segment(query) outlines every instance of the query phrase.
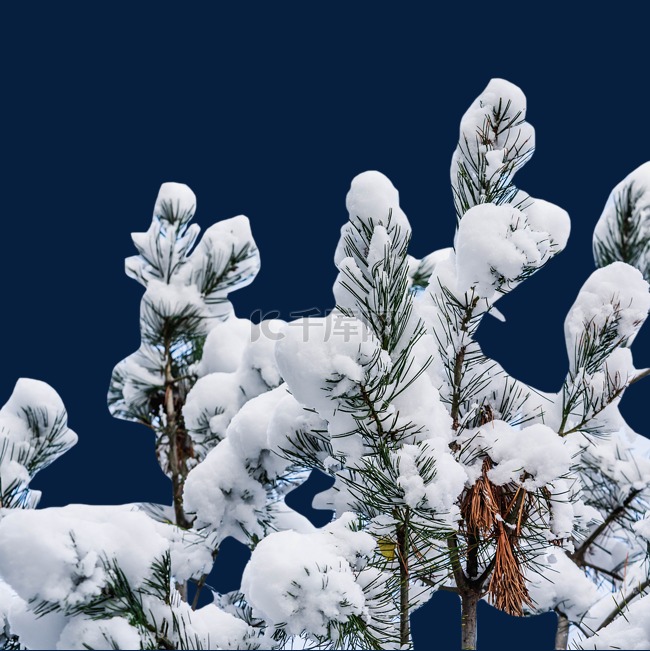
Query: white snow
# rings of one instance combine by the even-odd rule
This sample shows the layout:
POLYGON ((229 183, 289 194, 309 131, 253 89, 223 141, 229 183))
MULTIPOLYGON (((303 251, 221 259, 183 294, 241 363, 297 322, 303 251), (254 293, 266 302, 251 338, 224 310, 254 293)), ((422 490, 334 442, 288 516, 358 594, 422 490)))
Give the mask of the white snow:
POLYGON ((244 351, 251 340, 251 331, 253 324, 247 319, 232 317, 222 322, 215 324, 208 334, 204 346, 201 360, 197 367, 197 373, 201 376, 218 372, 231 373, 237 370, 244 351))
POLYGON ((187 185, 175 182, 166 182, 161 185, 154 207, 154 216, 162 217, 170 209, 178 216, 186 214, 187 218, 183 221, 189 221, 196 210, 196 197, 193 192, 187 185))
POLYGON ((259 468, 264 470, 266 475, 274 478, 286 468, 287 464, 280 456, 270 453, 268 441, 268 428, 278 405, 283 403, 288 394, 284 384, 275 389, 264 393, 246 403, 233 419, 227 431, 228 439, 239 457, 250 469, 252 473, 259 468))
POLYGON ((56 649, 59 638, 68 620, 64 614, 59 612, 48 613, 41 616, 36 615, 26 602, 22 601, 14 605, 9 614, 9 621, 12 632, 19 637, 21 644, 31 650, 46 650, 56 649))
POLYGON ((288 452, 299 453, 299 449, 295 445, 294 438, 297 432, 307 432, 316 431, 325 432, 327 428, 327 423, 321 419, 318 415, 302 406, 293 395, 286 393, 285 397, 278 403, 270 418, 267 431, 267 442, 269 449, 281 454, 283 450, 288 452))
POLYGON ((242 582, 242 591, 253 608, 266 619, 276 623, 285 622, 287 630, 290 634, 326 635, 331 622, 345 623, 352 615, 364 617, 367 612, 363 588, 357 583, 353 568, 361 555, 370 553, 376 544, 369 534, 362 532, 352 532, 347 527, 351 517, 343 515, 340 520, 310 534, 302 534, 291 531, 273 533, 259 543, 244 571, 242 582))
MULTIPOLYGON (((650 604, 650 594, 632 603, 619 618, 593 636, 582 641, 583 648, 609 649, 646 650, 650 647, 650 619, 647 615, 650 604)), ((612 599, 610 605, 612 611, 617 606, 612 599)))
POLYGON ((107 579, 104 560, 116 560, 133 586, 140 586, 150 574, 151 563, 168 551, 172 552, 172 569, 180 581, 198 574, 212 566, 210 550, 195 543, 189 552, 182 540, 183 533, 172 526, 156 522, 132 505, 110 506, 70 505, 39 510, 5 510, 0 521, 0 574, 22 599, 58 603, 64 608, 78 606, 100 593, 107 579))
MULTIPOLYGON (((388 178, 378 171, 368 171, 358 175, 352 180, 350 189, 346 197, 346 207, 348 211, 350 223, 354 225, 376 226, 381 225, 387 228, 392 232, 394 228, 398 228, 404 237, 410 233, 410 225, 405 215, 399 205, 399 193, 388 178)), ((335 256, 335 261, 338 265, 338 261, 335 256)))
POLYGON ((260 536, 264 534, 262 527, 258 520, 258 514, 263 512, 266 504, 266 492, 263 486, 250 475, 245 464, 233 447, 230 441, 227 437, 210 451, 204 460, 189 473, 184 488, 184 507, 187 513, 197 516, 194 525, 197 529, 204 529, 214 535, 213 544, 217 544, 227 537, 232 536, 244 544, 248 543, 247 533, 260 536))
POLYGON ((443 515, 449 513, 463 490, 468 479, 467 473, 461 464, 456 461, 451 454, 444 451, 439 451, 429 444, 425 442, 417 445, 403 445, 394 455, 399 474, 397 480, 398 484, 404 491, 404 502, 414 508, 425 504, 438 514, 443 515), (425 462, 434 458, 436 473, 432 480, 425 481, 421 474, 421 469, 425 462))
POLYGON ((521 483, 523 487, 531 490, 547 485, 568 472, 572 464, 572 451, 562 438, 550 428, 541 424, 535 424, 517 430, 502 421, 494 421, 480 429, 482 435, 488 446, 490 456, 498 465, 489 471, 489 477, 497 486, 512 482, 521 483), (533 477, 521 478, 524 472, 533 477))
POLYGON ((151 279, 148 284, 143 299, 143 304, 153 309, 159 318, 166 319, 182 314, 191 314, 198 322, 202 318, 203 304, 201 296, 197 288, 193 286, 188 286, 177 283, 170 284, 156 279, 151 279))
POLYGON ((579 622, 598 597, 598 591, 596 586, 574 562, 570 560, 562 549, 555 546, 549 546, 544 552, 535 557, 535 569, 527 572, 527 586, 537 612, 548 612, 556 608, 563 613, 573 622, 579 622))
POLYGON ((650 309, 650 296, 647 283, 639 270, 622 262, 615 262, 593 272, 582 287, 575 302, 567 315, 564 328, 571 365, 575 360, 575 351, 581 336, 586 331, 598 332, 608 324, 613 327, 616 335, 624 346, 631 344, 647 316, 650 309))
POLYGON ((76 444, 78 437, 67 425, 67 415, 62 400, 53 388, 43 382, 31 379, 21 378, 17 382, 9 399, 0 411, 0 486, 2 490, 2 501, 6 507, 13 507, 22 502, 29 508, 34 508, 40 497, 40 492, 27 489, 33 475, 59 457, 76 444))
POLYGON ((389 356, 380 349, 378 341, 363 323, 356 319, 348 319, 348 329, 336 328, 336 316, 334 312, 325 318, 300 319, 287 325, 282 332, 282 337, 276 345, 276 358, 280 372, 296 399, 304 406, 316 409, 323 418, 332 417, 341 399, 348 393, 358 393, 359 385, 387 372, 391 365, 389 356))
POLYGON ((637 534, 643 538, 650 544, 650 512, 648 512, 643 519, 635 523, 633 527, 637 534))
POLYGON ((247 637, 251 636, 251 630, 245 621, 220 609, 213 604, 209 604, 191 613, 191 625, 206 649, 237 649, 248 648, 246 641, 247 637))
POLYGON ((455 241, 458 290, 462 294, 473 288, 476 296, 493 300, 497 291, 509 291, 528 274, 542 266, 556 253, 564 248, 568 237, 570 222, 566 212, 551 204, 535 200, 525 211, 506 205, 483 204, 472 207, 465 214, 459 224, 455 241))
MULTIPOLYGON (((626 193, 630 188, 632 197, 635 202, 633 214, 628 217, 632 222, 640 225, 638 236, 642 241, 650 236, 650 161, 643 164, 628 175, 625 179, 615 186, 610 194, 594 231, 594 251, 598 263, 598 248, 601 243, 606 244, 612 240, 620 244, 622 235, 617 213, 617 208, 622 202, 625 206, 626 193)), ((638 259, 634 259, 634 266, 646 275, 646 280, 650 281, 647 275, 650 270, 650 247, 638 259)))
POLYGON ((140 648, 140 635, 137 629, 130 625, 128 621, 120 616, 107 619, 95 620, 83 617, 78 617, 71 620, 62 631, 56 647, 61 650, 110 649, 114 648, 123 649, 135 649, 140 648))
POLYGON ((203 446, 214 447, 218 441, 224 438, 226 430, 232 418, 245 400, 237 377, 234 373, 223 373, 215 372, 198 379, 188 394, 182 411, 185 424, 192 439, 199 451, 200 456, 204 456, 208 450, 203 451, 203 446), (210 438, 215 437, 214 443, 206 442, 206 436, 210 438), (206 422, 209 432, 205 432, 206 422))
POLYGON ((275 359, 274 349, 276 340, 285 322, 278 320, 268 320, 256 325, 247 320, 231 318, 217 325, 208 336, 202 360, 198 366, 200 373, 207 370, 223 368, 224 372, 216 371, 199 378, 188 394, 183 409, 183 416, 189 433, 195 445, 195 451, 200 459, 224 437, 233 417, 246 402, 280 385, 282 380, 275 359), (217 361, 217 355, 225 347, 229 348, 224 361, 217 361), (224 370, 234 367, 231 371, 224 370))

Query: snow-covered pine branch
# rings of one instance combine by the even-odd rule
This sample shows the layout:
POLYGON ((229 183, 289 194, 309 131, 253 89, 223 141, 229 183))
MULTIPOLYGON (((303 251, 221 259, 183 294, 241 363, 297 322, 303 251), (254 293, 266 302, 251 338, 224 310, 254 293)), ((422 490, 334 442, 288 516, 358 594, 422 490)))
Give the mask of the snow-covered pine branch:
POLYGON ((582 501, 593 512, 591 525, 574 537, 566 555, 550 554, 538 578, 532 581, 537 611, 553 606, 560 618, 555 648, 565 649, 570 641, 575 648, 642 648, 650 643, 649 628, 642 622, 635 624, 631 614, 640 612, 637 604, 650 589, 646 519, 650 503, 650 443, 630 429, 619 412, 618 405, 627 386, 645 376, 634 368, 630 346, 648 315, 650 308, 646 263, 647 243, 635 252, 639 234, 647 230, 648 213, 644 205, 650 163, 646 163, 630 175, 613 190, 594 232, 594 252, 599 269, 592 274, 581 290, 565 321, 565 334, 570 365, 568 377, 547 415, 555 421, 561 435, 576 442, 580 450, 573 464, 582 501))
POLYGON ((36 473, 49 465, 77 443, 77 435, 67 427, 67 412, 58 394, 48 385, 43 382, 23 378, 18 381, 10 398, 0 411, 0 507, 7 509, 21 508, 36 509, 41 493, 29 488, 29 483, 36 473))
POLYGON ((267 430, 267 444, 293 463, 301 459, 335 475, 336 485, 329 493, 339 515, 338 525, 319 532, 302 534, 306 552, 286 558, 287 576, 300 586, 319 564, 319 544, 308 539, 336 540, 343 534, 363 542, 364 552, 354 560, 344 554, 326 564, 328 576, 356 582, 354 603, 333 609, 327 588, 310 596, 311 611, 321 613, 318 625, 310 627, 301 597, 268 577, 259 556, 285 544, 283 534, 272 534, 254 550, 251 565, 261 570, 245 573, 244 592, 251 603, 283 635, 301 635, 324 647, 382 647, 410 643, 409 612, 429 590, 416 576, 429 574, 435 562, 420 551, 428 548, 432 538, 445 538, 451 504, 444 501, 450 481, 460 490, 466 478, 449 453, 450 420, 427 373, 430 358, 417 351, 424 333, 422 321, 414 314, 408 274, 407 250, 411 228, 399 205, 397 191, 384 176, 373 171, 356 177, 346 200, 350 218, 344 226, 335 258, 340 273, 333 289, 338 307, 325 319, 303 319, 286 325, 276 347, 277 363, 292 395, 282 398, 267 430), (444 491, 437 483, 436 459, 447 471, 439 476, 446 484, 444 491))
POLYGON ((101 506, 71 505, 66 507, 4 513, 0 523, 0 573, 12 590, 7 619, 22 648, 35 649, 206 649, 211 648, 240 649, 254 643, 255 631, 239 618, 211 603, 195 611, 183 600, 175 585, 207 572, 212 563, 211 551, 196 533, 182 530, 174 525, 156 522, 135 505, 101 506))
POLYGON ((208 229, 194 248, 200 229, 196 224, 190 224, 196 208, 196 197, 186 185, 166 182, 161 187, 154 209, 153 220, 147 232, 132 234, 133 241, 140 254, 126 260, 126 273, 146 287, 141 304, 140 322, 142 341, 139 349, 114 368, 108 399, 110 412, 118 418, 144 423, 155 432, 158 461, 172 481, 175 518, 179 525, 187 527, 190 523, 182 507, 183 486, 189 470, 203 458, 214 441, 202 433, 196 443, 184 424, 182 409, 189 391, 198 378, 202 351, 208 334, 215 325, 233 318, 233 310, 228 298, 229 293, 252 282, 259 269, 259 255, 251 234, 247 217, 240 216, 219 222, 208 229))
MULTIPOLYGON (((29 485, 33 477, 76 444, 77 436, 67 425, 67 413, 59 395, 47 383, 22 377, 17 383, 11 396, 0 411, 0 520, 12 510, 28 510, 36 508, 41 496, 40 491, 30 489, 29 485)), ((19 649, 23 643, 10 619, 13 611, 22 601, 12 586, 7 582, 5 573, 0 570, 0 644, 3 649, 19 649)), ((17 548, 12 548, 4 558, 13 559, 17 548)))
MULTIPOLYGON (((577 541, 587 541, 600 516, 576 460, 600 454, 590 434, 610 435, 622 392, 635 376, 628 347, 647 313, 647 286, 637 271, 619 262, 597 272, 586 283, 567 319, 566 331, 571 367, 565 386, 556 394, 543 394, 509 376, 496 361, 485 358, 473 336, 483 315, 493 310, 496 300, 537 271, 566 246, 570 221, 563 210, 514 188, 511 176, 532 155, 532 130, 525 121, 525 101, 520 90, 500 80, 491 83, 462 121, 460 142, 452 163, 452 183, 460 218, 453 248, 435 252, 420 262, 406 255, 410 230, 391 184, 374 172, 356 178, 348 198, 349 216, 335 258, 340 273, 334 288, 338 306, 327 319, 288 324, 276 348, 280 369, 295 399, 319 419, 310 432, 307 417, 283 441, 272 439, 286 459, 305 459, 337 478, 330 500, 340 518, 347 511, 356 512, 359 525, 376 538, 377 548, 364 563, 392 576, 383 580, 385 602, 393 605, 380 618, 369 607, 359 620, 341 609, 331 614, 326 637, 302 629, 302 634, 323 646, 344 644, 340 633, 332 637, 331 628, 345 626, 349 643, 370 632, 383 644, 407 641, 409 597, 424 586, 456 589, 463 602, 463 644, 470 648, 476 643, 475 605, 485 595, 499 608, 520 615, 555 608, 575 621, 584 615, 595 593, 576 561, 577 541), (438 395, 452 420, 437 425, 431 438, 424 408, 438 405, 438 395), (418 528, 417 508, 428 508, 428 527, 418 528), (553 582, 553 564, 571 580, 553 582)), ((269 593, 304 623, 292 591, 269 593)), ((255 604, 258 585, 251 575, 247 583, 253 607, 272 620, 268 602, 255 604)), ((311 563, 303 554, 294 571, 297 578, 311 563)), ((265 550, 277 543, 273 534, 264 543, 265 550)))
POLYGON ((527 197, 514 186, 513 177, 517 170, 527 162, 534 152, 535 134, 533 127, 526 120, 526 99, 522 91, 511 83, 501 79, 493 79, 482 93, 471 105, 461 120, 458 145, 452 157, 451 170, 451 179, 456 215, 459 220, 474 206, 487 203, 497 205, 508 204, 516 208, 525 207, 527 197))
POLYGON ((616 261, 624 262, 637 268, 650 283, 650 161, 645 163, 631 173, 613 189, 595 229, 593 243, 594 257, 598 268, 616 261))

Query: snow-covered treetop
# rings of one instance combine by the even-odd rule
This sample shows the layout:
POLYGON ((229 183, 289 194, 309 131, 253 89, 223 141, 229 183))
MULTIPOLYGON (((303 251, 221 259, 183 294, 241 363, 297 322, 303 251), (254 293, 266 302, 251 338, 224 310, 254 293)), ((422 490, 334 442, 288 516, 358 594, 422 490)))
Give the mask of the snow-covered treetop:
MULTIPOLYGON (((224 305, 228 293, 251 283, 259 270, 259 254, 251 234, 248 219, 242 215, 216 223, 207 230, 196 248, 192 250, 201 229, 197 224, 189 224, 193 217, 196 206, 196 199, 193 192, 185 185, 177 183, 164 183, 161 188, 155 204, 153 220, 148 230, 143 233, 132 233, 132 239, 140 254, 126 259, 126 273, 149 288, 153 281, 183 289, 183 293, 192 298, 187 300, 188 304, 196 302, 195 308, 208 314, 198 314, 197 318, 205 319, 207 315, 222 318, 229 314, 230 305, 224 305)), ((181 299, 175 292, 166 296, 170 308, 178 307, 181 299)), ((166 291, 157 286, 155 291, 162 294, 166 291)))
POLYGON ((150 227, 146 232, 131 234, 139 254, 126 259, 126 273, 145 286, 140 313, 141 345, 138 350, 116 365, 112 375, 108 398, 109 410, 116 417, 145 424, 155 432, 157 457, 162 468, 172 480, 177 524, 190 525, 182 511, 182 493, 184 481, 189 471, 207 452, 211 438, 199 437, 197 448, 183 421, 182 409, 188 393, 198 378, 203 347, 210 330, 216 325, 233 317, 234 311, 228 297, 231 292, 252 282, 260 267, 259 253, 251 234, 248 219, 242 215, 216 223, 207 230, 196 245, 200 227, 190 223, 196 207, 196 197, 186 185, 167 182, 161 186, 150 227))
POLYGON ((457 217, 461 218, 471 207, 482 203, 509 204, 517 209, 525 205, 526 195, 519 192, 512 182, 514 174, 533 154, 535 143, 535 133, 533 128, 526 120, 526 97, 516 85, 501 79, 492 79, 486 88, 475 100, 461 119, 458 146, 452 158, 451 171, 451 180, 457 217))
POLYGON ((215 324, 232 316, 232 306, 228 299, 229 293, 252 282, 260 267, 259 253, 251 234, 248 219, 243 215, 216 223, 205 232, 199 243, 195 246, 200 229, 197 224, 190 224, 196 205, 195 196, 186 185, 166 182, 161 187, 155 206, 152 223, 146 232, 132 234, 133 241, 140 254, 126 259, 126 272, 146 287, 141 306, 141 320, 142 344, 139 350, 118 364, 114 371, 109 394, 109 409, 117 417, 149 424, 158 417, 159 407, 162 403, 167 373, 178 379, 179 391, 188 386, 187 377, 195 373, 194 365, 198 363, 206 336, 215 324))
POLYGON ((621 261, 636 267, 643 275, 646 280, 650 281, 650 161, 645 163, 631 173, 612 190, 594 232, 593 248, 596 264, 600 267, 615 261, 621 261))

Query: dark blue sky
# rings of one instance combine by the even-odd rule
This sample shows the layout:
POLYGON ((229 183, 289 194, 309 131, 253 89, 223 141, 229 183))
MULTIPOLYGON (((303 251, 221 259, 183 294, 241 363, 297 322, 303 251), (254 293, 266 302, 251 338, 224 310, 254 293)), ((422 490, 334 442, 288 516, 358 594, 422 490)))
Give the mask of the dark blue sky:
MULTIPOLYGON (((159 184, 171 180, 188 183, 198 195, 197 222, 203 226, 240 213, 249 215, 263 265, 257 280, 232 298, 239 316, 278 309, 286 319, 292 311, 332 307, 333 253, 345 213, 344 198, 354 174, 376 168, 392 178, 414 230, 412 253, 418 257, 452 242, 454 217, 448 173, 461 115, 492 76, 504 77, 521 86, 528 97, 529 119, 537 129, 537 153, 518 177, 518 184, 530 193, 566 208, 574 226, 567 251, 501 302, 508 323, 490 320, 479 331, 482 346, 513 374, 547 391, 559 388, 567 366, 561 323, 580 286, 592 270, 591 234, 611 187, 650 156, 647 67, 647 18, 617 2, 617 16, 590 11, 575 18, 546 4, 519 16, 519 7, 462 5, 456 14, 357 3, 330 8, 304 3, 240 4, 236 11, 222 3, 61 6, 55 4, 0 9, 3 90, 2 185, 2 332, 5 339, 0 396, 8 396, 17 377, 35 377, 49 382, 61 393, 80 441, 76 448, 40 475, 33 485, 45 491, 42 505, 167 501, 170 486, 157 467, 149 430, 110 419, 104 398, 113 365, 138 347, 140 286, 123 274, 123 259, 134 252, 128 233, 147 229, 159 184)), ((528 648, 551 648, 548 620, 515 622, 486 610, 481 623, 481 649, 517 648, 524 643, 503 641, 503 630, 522 630, 528 648)), ((443 594, 415 617, 415 636, 420 650, 435 638, 440 649, 456 648, 456 604, 443 594)), ((633 427, 646 430, 647 384, 631 388, 622 407, 633 427)), ((650 366, 650 335, 646 329, 635 345, 637 366, 650 366)))

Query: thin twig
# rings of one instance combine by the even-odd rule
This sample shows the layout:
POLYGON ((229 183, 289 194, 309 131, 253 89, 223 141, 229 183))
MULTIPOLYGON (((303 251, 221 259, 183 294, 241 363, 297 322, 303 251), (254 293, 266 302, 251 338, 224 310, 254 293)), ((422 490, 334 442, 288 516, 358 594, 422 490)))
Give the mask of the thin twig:
POLYGON ((644 592, 650 585, 650 577, 636 587, 629 595, 625 596, 623 600, 617 606, 603 621, 597 630, 599 631, 614 621, 618 615, 622 613, 623 609, 635 598, 644 592))

